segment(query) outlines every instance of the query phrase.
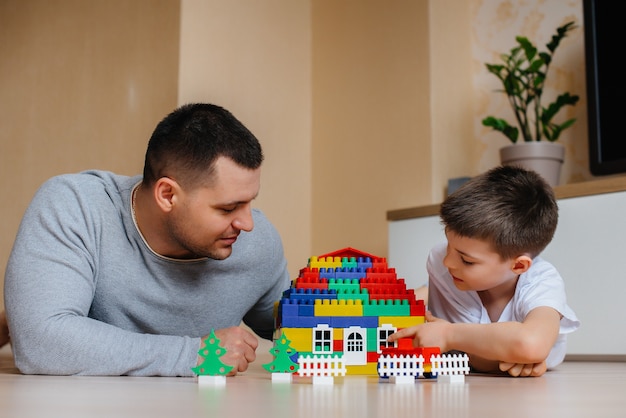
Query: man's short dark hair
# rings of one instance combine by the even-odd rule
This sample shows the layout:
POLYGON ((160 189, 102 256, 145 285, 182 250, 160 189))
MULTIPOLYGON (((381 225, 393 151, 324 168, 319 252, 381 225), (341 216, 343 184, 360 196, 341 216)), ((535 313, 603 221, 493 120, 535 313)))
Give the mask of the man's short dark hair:
POLYGON ((144 184, 150 186, 160 178, 169 177, 184 185, 193 186, 210 182, 216 160, 220 157, 226 157, 243 167, 250 169, 257 169, 263 161, 262 149, 258 140, 246 127, 227 110, 217 105, 201 103, 183 105, 166 116, 156 127, 150 139, 146 152, 143 179, 144 184))

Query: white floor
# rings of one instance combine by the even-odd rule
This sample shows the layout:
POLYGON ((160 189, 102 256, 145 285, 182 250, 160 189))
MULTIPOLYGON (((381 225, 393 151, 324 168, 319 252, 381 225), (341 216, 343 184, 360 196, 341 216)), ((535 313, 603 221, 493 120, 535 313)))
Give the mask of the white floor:
POLYGON ((333 385, 313 385, 310 378, 294 378, 292 383, 272 383, 270 375, 260 366, 272 360, 268 354, 258 352, 258 359, 245 374, 229 378, 224 386, 199 386, 193 378, 168 378, 23 376, 15 369, 9 349, 4 347, 0 352, 0 416, 4 418, 51 417, 73 418, 108 417, 192 418, 197 417, 317 417, 412 417, 503 417, 507 418, 578 417, 593 418, 626 417, 626 362, 585 362, 569 361, 539 378, 516 378, 470 374, 461 385, 420 379, 410 386, 379 382, 378 376, 348 376, 335 379, 333 385))

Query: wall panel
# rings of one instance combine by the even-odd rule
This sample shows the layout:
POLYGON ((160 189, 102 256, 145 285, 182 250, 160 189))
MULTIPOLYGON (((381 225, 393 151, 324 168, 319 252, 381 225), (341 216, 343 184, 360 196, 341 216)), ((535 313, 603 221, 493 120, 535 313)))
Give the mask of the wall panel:
POLYGON ((0 296, 2 292, 5 265, 23 212, 41 182, 53 175, 93 168, 115 171, 124 174, 137 174, 141 171, 146 144, 156 123, 177 105, 178 64, 180 7, 178 0, 1 0, 0 7, 0 187, 5 197, 0 200, 0 296))

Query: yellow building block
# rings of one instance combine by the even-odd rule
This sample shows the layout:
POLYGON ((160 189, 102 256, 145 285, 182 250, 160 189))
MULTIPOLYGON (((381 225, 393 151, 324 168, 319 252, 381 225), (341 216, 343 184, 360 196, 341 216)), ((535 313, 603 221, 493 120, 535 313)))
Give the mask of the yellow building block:
POLYGON ((346 375, 378 375, 377 367, 377 363, 368 363, 364 365, 346 365, 346 375))
POLYGON ((314 306, 314 315, 318 317, 333 316, 363 316, 363 306, 361 300, 342 300, 316 299, 314 306))
POLYGON ((342 328, 333 328, 333 340, 343 340, 344 338, 344 329, 342 328))
POLYGON ((311 268, 320 268, 333 269, 342 267, 342 261, 341 257, 323 257, 319 258, 316 256, 312 256, 309 260, 308 266, 311 268))
POLYGON ((379 326, 386 324, 390 324, 398 328, 405 328, 416 325, 422 324, 425 322, 423 316, 383 316, 379 317, 379 326))
POLYGON ((293 349, 299 352, 310 352, 312 345, 312 328, 282 328, 281 331, 291 342, 290 345, 293 349))

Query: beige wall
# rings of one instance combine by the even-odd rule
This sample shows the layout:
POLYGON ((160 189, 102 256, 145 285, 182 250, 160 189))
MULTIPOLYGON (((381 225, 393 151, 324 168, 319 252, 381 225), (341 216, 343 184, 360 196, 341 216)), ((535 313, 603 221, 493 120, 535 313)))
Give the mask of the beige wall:
POLYGON ((498 163, 498 149, 510 143, 500 133, 491 131, 480 124, 485 115, 495 115, 513 121, 512 112, 504 94, 494 92, 502 87, 496 77, 485 71, 484 62, 499 63, 499 53, 508 52, 515 44, 515 36, 524 35, 543 51, 558 27, 570 21, 575 21, 579 27, 562 40, 550 67, 544 93, 544 105, 565 91, 581 96, 576 107, 567 107, 556 117, 560 122, 572 117, 578 119, 573 127, 563 132, 559 140, 566 148, 565 162, 561 174, 561 184, 574 183, 592 179, 588 166, 587 106, 585 77, 583 13, 581 0, 555 0, 545 1, 537 0, 520 2, 507 0, 470 0, 471 12, 468 16, 471 22, 473 102, 472 125, 467 127, 474 136, 473 142, 480 150, 479 159, 473 163, 474 174, 484 171, 498 163))
POLYGON ((0 297, 2 293, 5 266, 22 214, 39 185, 51 175, 93 168, 115 171, 124 174, 137 174, 141 170, 147 141, 157 121, 176 106, 178 59, 179 5, 177 1, 161 0, 0 0, 0 156, 0 188, 4 197, 0 200, 0 297))
POLYGON ((349 246, 384 257, 387 252, 386 211, 390 208, 429 203, 432 172, 430 130, 431 111, 430 106, 431 92, 430 85, 428 0, 400 0, 382 2, 375 0, 314 0, 313 5, 313 223, 312 254, 318 254, 349 246))
POLYGON ((311 191, 311 14, 309 0, 265 0, 261 1, 239 0, 182 0, 180 73, 178 103, 201 101, 216 103, 228 109, 248 127, 260 139, 266 158, 263 167, 261 191, 255 205, 264 211, 276 226, 282 236, 291 276, 295 277, 310 255, 312 198, 311 191))
MULTIPOLYGON (((387 210, 436 203, 443 198, 448 178, 476 174, 498 163, 497 149, 507 142, 479 124, 484 115, 507 110, 505 99, 492 92, 498 86, 483 66, 511 47, 515 34, 523 34, 545 45, 557 25, 573 18, 582 23, 581 0, 524 1, 490 0, 180 0, 67 0, 0 0, 0 181, 6 197, 0 202, 0 266, 4 267, 22 213, 39 184, 50 175, 96 167, 132 175, 140 170, 146 141, 156 122, 177 104, 193 101, 210 101, 227 107, 260 138, 266 153, 261 194, 256 203, 273 220, 282 235, 291 274, 295 276, 309 256, 350 246, 383 256, 387 254, 387 210)), ((564 41, 551 70, 559 88, 580 94, 582 102, 570 112, 579 120, 563 139, 568 151, 563 182, 588 180, 582 28, 564 41)))
POLYGON ((558 26, 572 20, 576 21, 579 27, 562 41, 551 67, 544 97, 551 100, 559 93, 567 91, 580 96, 579 104, 575 108, 567 107, 557 118, 577 118, 576 125, 564 132, 559 141, 566 146, 566 158, 561 175, 562 185, 592 179, 588 166, 587 128, 582 4, 580 0, 520 1, 502 0, 430 0, 430 55, 432 100, 431 139, 433 168, 432 173, 431 203, 439 203, 445 196, 448 178, 475 175, 499 164, 499 148, 510 143, 503 135, 482 126, 481 119, 490 114, 513 121, 512 111, 504 94, 495 91, 501 88, 498 80, 485 69, 485 62, 498 63, 500 53, 508 52, 515 44, 515 36, 522 35, 527 37, 543 50, 558 26))
POLYGON ((432 134, 429 139, 431 143, 432 178, 428 204, 439 202, 446 196, 448 179, 477 174, 476 164, 482 148, 478 147, 470 129, 475 116, 472 114, 474 95, 472 79, 472 38, 466 34, 472 33, 472 22, 470 18, 470 2, 454 0, 431 0, 429 17, 430 25, 429 37, 430 53, 428 60, 431 70, 430 85, 433 93, 431 97, 432 115, 431 122, 432 134))
MULTIPOLYGON (((210 100, 224 104, 248 124, 263 142, 269 158, 264 168, 264 188, 257 204, 268 213, 282 234, 292 275, 305 264, 308 256, 350 246, 384 256, 387 252, 386 210, 436 203, 444 199, 448 178, 475 175, 499 163, 498 148, 507 141, 483 127, 480 122, 488 113, 509 111, 503 98, 493 92, 498 86, 483 67, 513 46, 515 34, 524 34, 543 46, 558 25, 572 19, 582 22, 581 0, 524 1, 496 0, 270 0, 257 1, 183 0, 179 101, 210 100)), ((566 89, 581 96, 581 103, 566 116, 579 118, 577 124, 562 136, 568 152, 562 178, 565 183, 590 179, 587 163, 586 120, 582 29, 564 41, 551 70, 560 90, 566 89)))

